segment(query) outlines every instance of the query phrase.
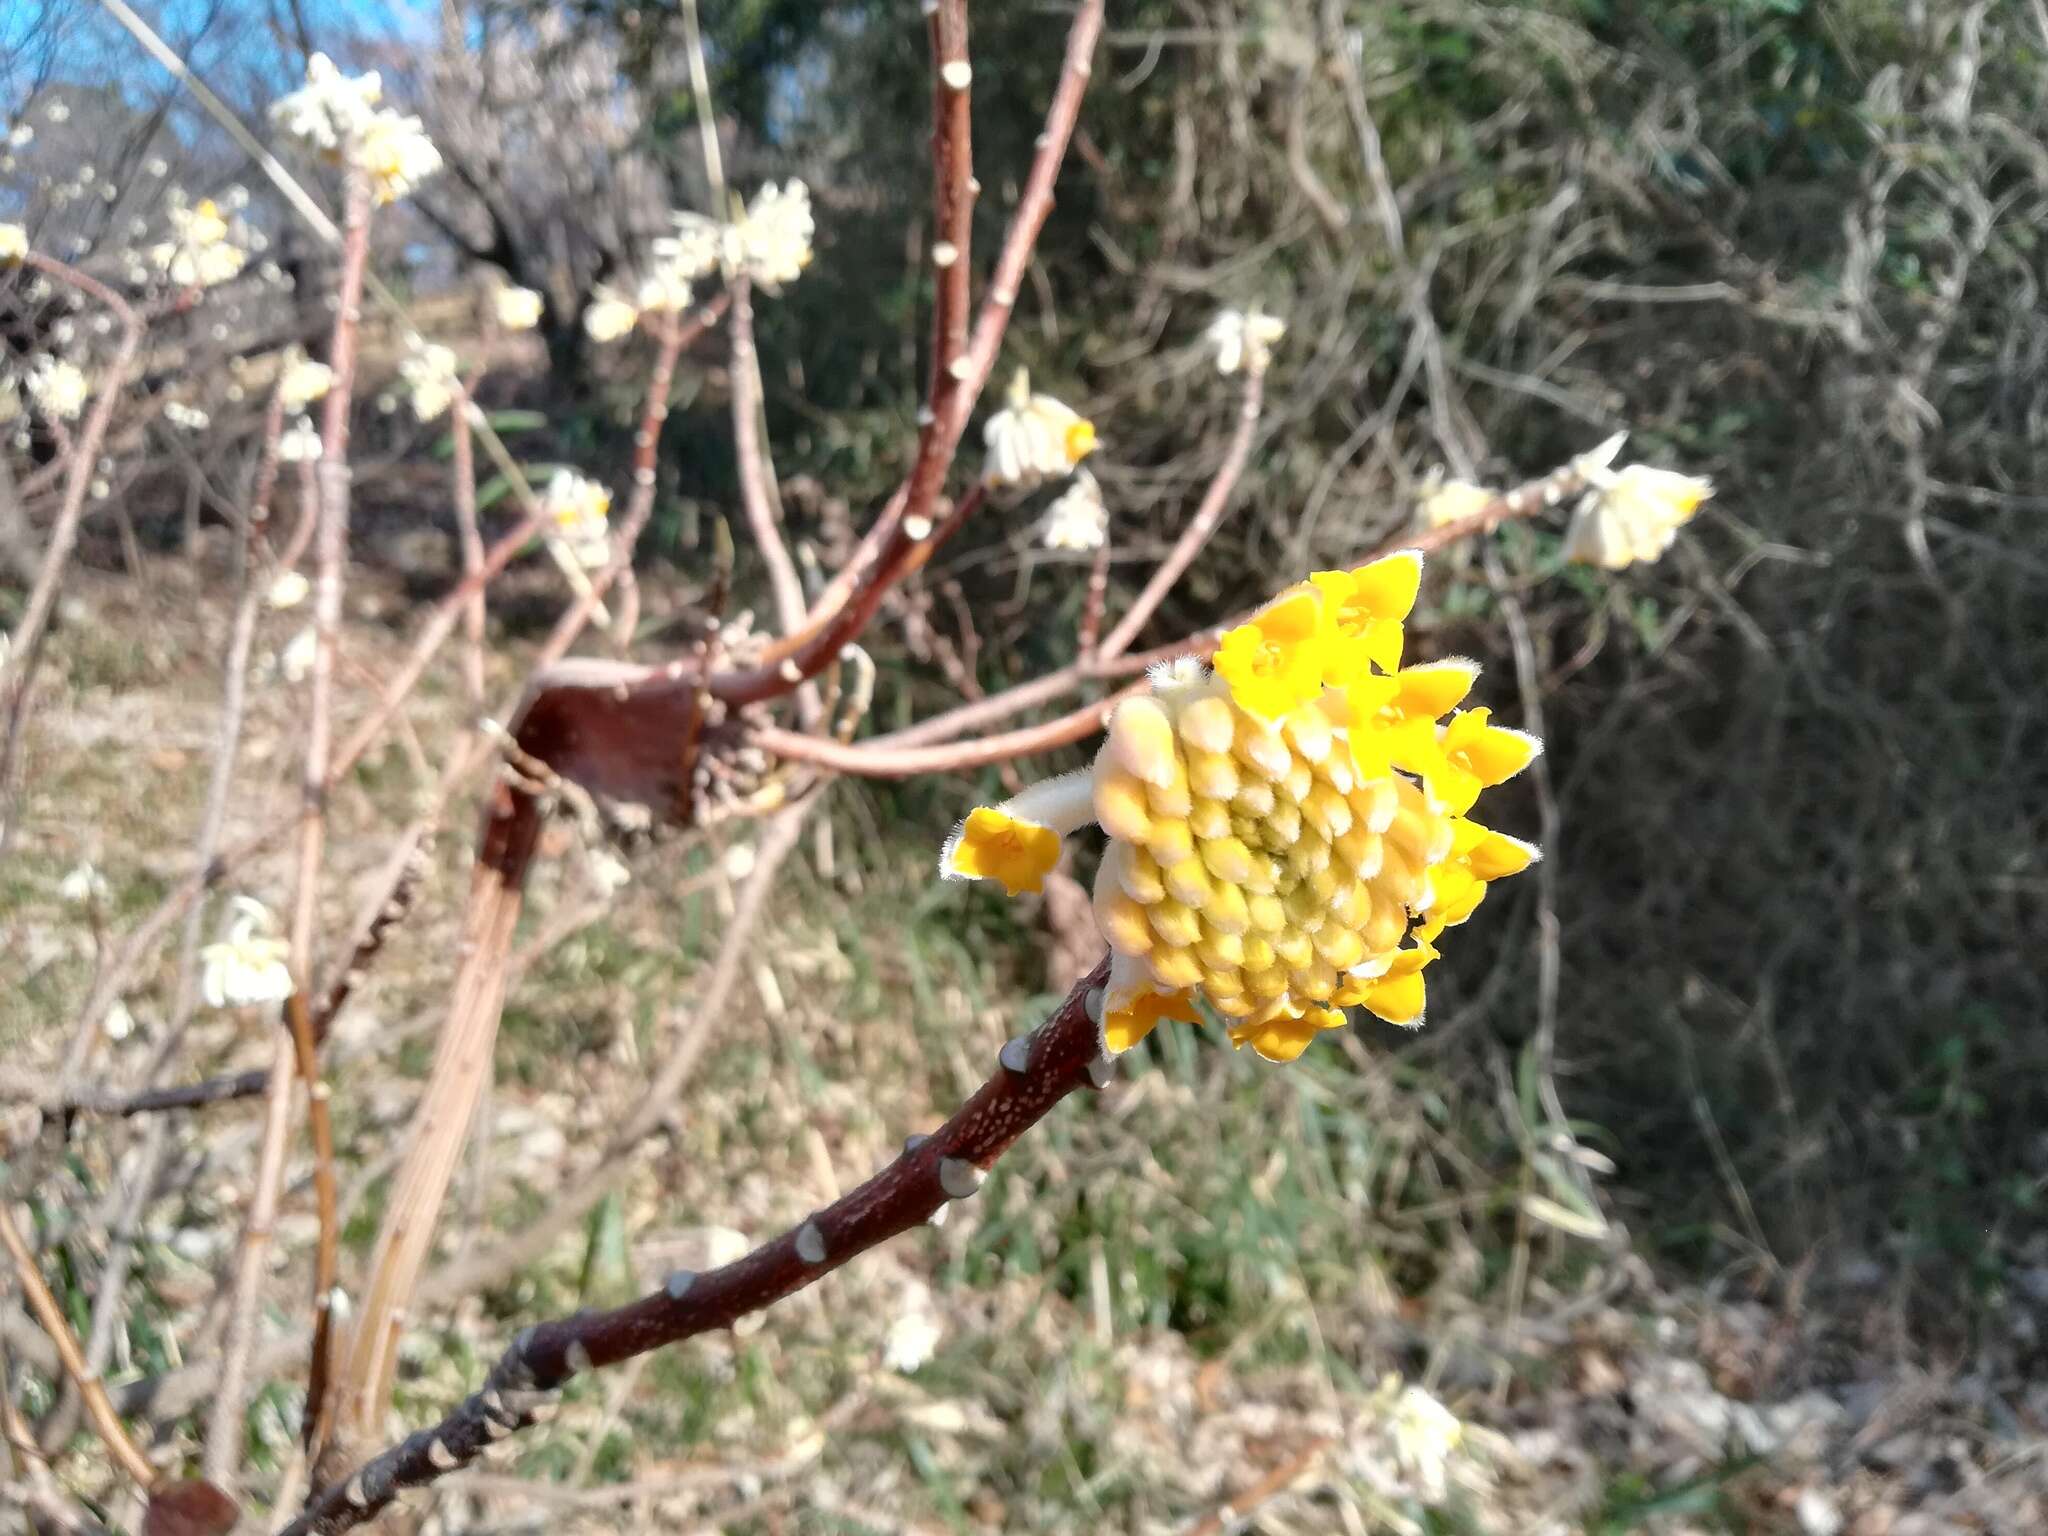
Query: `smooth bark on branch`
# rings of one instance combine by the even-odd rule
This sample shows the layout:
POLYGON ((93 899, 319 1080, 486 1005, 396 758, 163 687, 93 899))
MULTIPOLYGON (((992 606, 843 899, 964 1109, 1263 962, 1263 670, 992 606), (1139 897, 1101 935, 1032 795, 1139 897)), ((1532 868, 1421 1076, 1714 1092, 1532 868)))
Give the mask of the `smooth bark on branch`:
POLYGON ((973 1196, 991 1166, 1017 1139, 1078 1088, 1107 1085, 1114 1065, 1102 1052, 1100 1022, 1107 958, 1076 985, 1045 1025, 1005 1046, 991 1076, 955 1115, 929 1136, 912 1136, 899 1157, 852 1191, 737 1261, 706 1273, 675 1272, 658 1291, 617 1309, 580 1313, 524 1329, 479 1388, 432 1428, 423 1429, 331 1484, 281 1536, 332 1536, 370 1521, 405 1489, 422 1486, 475 1460, 489 1446, 551 1414, 553 1392, 570 1379, 732 1323, 812 1284, 864 1252, 925 1223, 948 1202, 973 1196))

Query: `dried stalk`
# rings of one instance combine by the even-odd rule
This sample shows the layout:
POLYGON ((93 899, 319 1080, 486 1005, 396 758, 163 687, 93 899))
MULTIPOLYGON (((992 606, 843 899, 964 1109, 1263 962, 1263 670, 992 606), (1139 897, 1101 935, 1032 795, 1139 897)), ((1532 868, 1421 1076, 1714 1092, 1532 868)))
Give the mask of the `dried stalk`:
POLYGON ((667 1055, 638 1102, 627 1111, 598 1159, 573 1185, 553 1196, 542 1215, 494 1248, 459 1261, 429 1276, 419 1291, 422 1305, 443 1305, 491 1285, 540 1257, 561 1233, 578 1223, 631 1169, 625 1155, 669 1122, 681 1091, 709 1045, 741 977, 779 867, 796 845, 808 807, 816 801, 809 801, 769 819, 756 845, 756 863, 741 891, 715 957, 695 989, 690 1009, 674 1026, 667 1055))
MULTIPOLYGON (((521 902, 524 875, 539 831, 539 808, 530 794, 501 782, 494 790, 482 848, 474 871, 451 1007, 413 1125, 405 1161, 393 1179, 363 1301, 349 1331, 345 1368, 336 1380, 332 1418, 335 1436, 373 1433, 388 1404, 405 1309, 434 1236, 435 1221, 490 1070, 507 958, 521 902)), ((326 1423, 329 1410, 323 1404, 316 1418, 326 1423)), ((315 1447, 316 1461, 326 1453, 325 1444, 315 1447)))
POLYGON ((1062 1100, 1082 1086, 1105 1086, 1114 1068, 1101 1049, 1099 1024, 1107 960, 1079 982, 1045 1025, 1005 1046, 994 1075, 934 1134, 910 1138, 902 1155, 859 1187, 734 1263, 700 1275, 680 1270, 649 1296, 614 1310, 580 1313, 522 1330, 477 1391, 430 1429, 419 1431, 328 1487, 281 1536, 332 1536, 370 1521, 406 1488, 421 1487, 475 1460, 490 1445, 552 1414, 552 1393, 573 1377, 724 1326, 810 1285, 860 1254, 927 1221, 948 1202, 973 1196, 997 1158, 1062 1100))
MULTIPOLYGON (((336 1400, 318 1408, 319 1428, 312 1443, 316 1457, 333 1435, 367 1432, 379 1421, 389 1394, 397 1340, 470 1119, 486 1082, 502 1000, 507 956, 540 815, 533 796, 525 791, 500 783, 495 793, 471 890, 463 955, 449 1021, 444 1027, 404 1165, 394 1178, 362 1305, 351 1330, 346 1366, 335 1382, 336 1400)), ((659 434, 666 416, 673 371, 683 348, 719 316, 721 306, 706 308, 692 324, 670 326, 663 331, 636 438, 634 485, 608 567, 563 617, 543 651, 542 668, 564 651, 591 614, 610 580, 625 567, 652 510, 659 434)), ((518 732, 520 749, 547 762, 545 743, 518 732)), ((489 752, 489 742, 478 742, 464 768, 489 752)), ((546 730, 544 714, 534 725, 546 730)))
POLYGON ((128 1435, 99 1377, 88 1369, 78 1341, 55 1298, 44 1281, 32 1253, 14 1223, 6 1202, 0 1202, 0 1244, 6 1247, 28 1305, 55 1346, 62 1368, 85 1404, 87 1414, 116 1465, 145 1491, 157 1480, 158 1471, 128 1435))

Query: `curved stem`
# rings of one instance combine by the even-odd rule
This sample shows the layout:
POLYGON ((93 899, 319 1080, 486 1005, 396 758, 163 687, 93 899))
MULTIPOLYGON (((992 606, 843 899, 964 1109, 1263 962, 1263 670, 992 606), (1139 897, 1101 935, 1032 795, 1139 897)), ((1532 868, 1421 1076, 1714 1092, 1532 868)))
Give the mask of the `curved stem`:
POLYGON ((1213 535, 1221 521, 1246 464, 1256 431, 1263 398, 1263 373, 1248 369, 1238 423, 1217 473, 1194 516, 1123 617, 1105 639, 1097 655, 1100 660, 1111 660, 1124 652, 1213 535))

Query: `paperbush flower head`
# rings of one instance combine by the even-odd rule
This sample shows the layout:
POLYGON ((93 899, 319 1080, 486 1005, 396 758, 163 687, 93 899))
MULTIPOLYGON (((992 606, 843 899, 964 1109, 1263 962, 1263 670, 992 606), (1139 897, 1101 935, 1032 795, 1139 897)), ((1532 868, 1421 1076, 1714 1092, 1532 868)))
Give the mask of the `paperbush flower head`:
POLYGON ((300 414, 280 435, 278 449, 280 462, 297 463, 318 461, 324 454, 324 443, 309 417, 300 414))
POLYGON ((1099 484, 1085 468, 1075 473, 1071 486, 1055 500, 1048 509, 1044 540, 1047 548, 1081 551, 1090 551, 1100 548, 1106 539, 1108 515, 1099 484))
POLYGON ((1038 889, 1069 832, 1097 821, 1110 838, 1093 891, 1096 915, 1113 954, 1103 1019, 1105 1049, 1125 1051, 1165 1019, 1195 1021, 1198 997, 1228 1019, 1231 1039, 1271 1060, 1291 1060, 1355 1004, 1399 1025, 1420 1022, 1425 1000, 1424 972, 1444 931, 1472 915, 1491 881, 1525 869, 1537 850, 1466 817, 1480 789, 1518 773, 1540 749, 1534 738, 1493 725, 1485 710, 1458 711, 1479 670, 1462 660, 1400 667, 1401 628, 1414 601, 1420 558, 1404 553, 1351 571, 1317 573, 1225 636, 1212 667, 1190 657, 1155 671, 1149 693, 1118 706, 1093 766, 974 812, 947 843, 940 865, 948 877, 997 879, 1010 893, 1038 889))
POLYGON ((87 381, 81 370, 70 362, 45 353, 30 364, 26 379, 28 393, 38 408, 47 418, 66 421, 76 419, 83 409, 88 393, 87 381))
POLYGON ((1255 305, 1249 312, 1226 308, 1217 315, 1205 333, 1205 341, 1214 349, 1218 372, 1228 376, 1246 367, 1254 374, 1263 374, 1270 361, 1271 347, 1285 333, 1285 323, 1277 317, 1265 314, 1255 305))
POLYGON ((426 342, 416 336, 410 340, 410 354, 400 362, 400 373, 409 391, 411 407, 421 422, 435 419, 448 409, 454 398, 458 380, 455 354, 446 346, 426 342))
POLYGON ((295 633, 276 658, 277 673, 293 685, 302 682, 311 674, 318 653, 318 639, 316 627, 309 622, 295 633))
POLYGON ((335 154, 364 133, 382 98, 380 75, 376 72, 353 78, 344 76, 325 53, 314 53, 308 61, 305 86, 277 100, 270 109, 271 120, 283 132, 315 150, 335 154))
POLYGON ((172 425, 187 431, 203 431, 211 424, 207 411, 176 401, 166 403, 164 411, 165 419, 172 425))
POLYGON ((60 896, 67 902, 77 905, 103 904, 109 896, 109 887, 100 872, 89 861, 82 861, 67 872, 60 884, 60 896))
POLYGON ((0 223, 0 267, 15 265, 22 261, 29 249, 26 231, 23 225, 11 223, 0 223))
POLYGON ((273 610, 283 611, 296 606, 305 600, 311 589, 309 579, 296 570, 287 570, 279 573, 269 589, 266 598, 268 604, 273 610))
POLYGON ((908 1308, 893 1321, 886 1335, 883 1348, 883 1363, 887 1369, 905 1375, 915 1374, 929 1362, 943 1336, 943 1326, 925 1298, 919 1298, 919 1303, 908 1308))
POLYGON ((601 285, 594 291, 591 303, 585 309, 583 321, 586 332, 593 340, 601 344, 616 341, 632 331, 638 321, 639 312, 636 305, 609 285, 601 285))
POLYGON ((333 161, 357 165, 369 178, 374 199, 385 205, 404 196, 441 168, 441 157, 427 136, 419 118, 379 107, 382 83, 376 71, 354 79, 342 75, 326 54, 315 54, 309 59, 306 85, 273 103, 270 116, 280 130, 333 161))
POLYGON ((224 938, 201 949, 204 997, 212 1007, 244 1006, 284 1001, 294 990, 288 963, 290 945, 276 934, 276 919, 260 902, 238 895, 231 902, 232 915, 224 938))
POLYGON ((1020 367, 1013 377, 1003 408, 990 417, 983 431, 987 451, 983 479, 989 486, 1029 491, 1049 479, 1069 475, 1098 444, 1093 424, 1053 397, 1032 392, 1027 371, 1020 367))
POLYGON ((241 273, 248 254, 230 240, 230 226, 217 205, 210 197, 191 205, 174 204, 169 210, 173 238, 150 248, 149 257, 154 266, 180 288, 207 288, 229 280, 241 273))
POLYGON ((673 234, 654 241, 652 248, 658 268, 687 284, 721 270, 743 276, 771 293, 798 277, 811 260, 815 226, 806 185, 793 179, 782 186, 768 182, 729 224, 690 211, 673 214, 673 234))
POLYGON ((636 296, 637 313, 658 313, 677 314, 688 308, 694 297, 694 284, 675 264, 657 263, 639 285, 636 296))
POLYGON ((807 186, 793 179, 781 187, 769 182, 758 192, 737 227, 742 251, 742 265, 749 279, 773 292, 784 283, 794 281, 812 259, 812 242, 815 229, 807 186))
POLYGON ((1593 469, 1589 474, 1590 487, 1575 509, 1564 546, 1568 559, 1614 569, 1658 559, 1674 542, 1678 528, 1690 520, 1713 492, 1710 480, 1637 463, 1616 471, 1593 469))
POLYGON ((543 496, 543 506, 560 537, 580 564, 590 568, 604 564, 608 558, 608 515, 612 497, 608 488, 571 470, 562 469, 555 472, 543 496))
POLYGON ((293 410, 300 410, 325 396, 331 387, 333 374, 330 366, 310 360, 301 348, 294 347, 287 349, 282 361, 278 386, 285 408, 293 410))
POLYGON ((382 206, 405 196, 442 168, 442 157, 425 132, 419 117, 383 110, 372 115, 355 149, 360 165, 370 178, 374 200, 382 206))
POLYGON ((1415 526, 1420 530, 1431 530, 1445 526, 1477 513, 1496 499, 1496 493, 1485 487, 1461 480, 1445 479, 1441 470, 1434 470, 1425 481, 1416 505, 1415 526))
POLYGON ((1399 1386, 1397 1378, 1382 1384, 1380 1397, 1394 1394, 1383 1421, 1400 1470, 1426 1504, 1441 1504, 1448 1495, 1449 1470, 1465 1441, 1465 1426, 1452 1411, 1421 1385, 1399 1386))
POLYGON ((530 330, 538 324, 543 310, 543 298, 539 292, 523 287, 508 286, 497 289, 493 296, 493 309, 498 325, 509 330, 530 330))
POLYGON ((672 234, 652 240, 651 251, 655 264, 672 271, 676 280, 690 283, 712 274, 727 265, 737 268, 745 256, 736 229, 695 212, 684 211, 671 213, 672 234))

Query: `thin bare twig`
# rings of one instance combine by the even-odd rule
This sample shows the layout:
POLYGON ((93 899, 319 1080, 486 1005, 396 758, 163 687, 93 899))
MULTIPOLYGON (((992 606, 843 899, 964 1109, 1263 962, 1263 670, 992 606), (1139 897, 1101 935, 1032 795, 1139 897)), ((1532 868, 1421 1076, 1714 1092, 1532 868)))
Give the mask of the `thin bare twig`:
MULTIPOLYGON (((221 710, 206 798, 194 844, 195 863, 203 868, 212 861, 223 828, 244 719, 248 665, 265 590, 258 577, 279 467, 278 448, 284 413, 281 392, 274 388, 264 417, 258 463, 241 546, 241 586, 224 664, 221 710)), ((111 1234, 108 1254, 102 1267, 87 1348, 88 1363, 95 1372, 104 1368, 119 1329, 127 1275, 137 1230, 172 1143, 167 1126, 156 1125, 145 1139, 111 1234)), ((175 1055, 198 1002, 197 955, 202 935, 203 905, 191 905, 179 946, 174 1011, 164 1039, 154 1053, 144 1080, 154 1080, 175 1055)))
POLYGON ((1159 565, 1121 620, 1101 644, 1099 660, 1112 660, 1126 651, 1157 607, 1171 591, 1218 528, 1249 456, 1261 410, 1264 382, 1262 368, 1248 367, 1237 425, 1220 466, 1196 512, 1165 559, 1159 565))
POLYGON ((228 1484, 235 1478, 246 1436, 246 1382, 258 1318, 260 1282, 265 1272, 278 1204, 288 1132, 294 1058, 291 1039, 281 1031, 274 1038, 265 1115, 250 1207, 241 1237, 228 1303, 218 1386, 211 1403, 203 1460, 204 1474, 211 1483, 228 1484))
POLYGON ((318 470, 320 520, 315 542, 315 653, 310 684, 296 887, 290 934, 292 971, 301 988, 310 987, 314 968, 313 950, 332 738, 334 648, 341 615, 346 560, 350 489, 350 420, 364 275, 367 264, 371 191, 367 173, 353 166, 344 175, 344 243, 329 364, 333 376, 323 407, 322 452, 318 470))
MULTIPOLYGON (((366 172, 352 165, 344 173, 343 256, 330 354, 332 378, 324 406, 316 541, 315 620, 316 648, 311 682, 294 907, 289 949, 296 993, 288 1006, 290 1037, 278 1036, 268 1087, 268 1102, 257 1172, 232 1295, 219 1391, 209 1423, 204 1464, 209 1481, 228 1484, 238 1467, 243 1440, 247 1365, 255 1331, 257 1292, 279 1195, 293 1081, 304 1037, 304 1068, 311 1086, 317 1086, 306 998, 315 981, 314 934, 325 832, 332 732, 333 666, 347 556, 350 420, 362 295, 367 262, 371 191, 366 172)), ((322 1249, 334 1243, 331 1132, 315 1135, 316 1161, 324 1142, 328 1198, 323 1203, 322 1249)), ((321 1129, 326 1130, 325 1101, 320 1101, 321 1129)), ((324 1359, 314 1366, 324 1378, 324 1359)))
MULTIPOLYGON (((11 632, 9 654, 0 660, 0 715, 6 735, 0 738, 0 851, 12 833, 13 817, 4 812, 27 718, 30 690, 40 658, 47 625, 72 553, 103 442, 144 331, 137 313, 121 296, 95 278, 33 250, 22 259, 27 266, 73 288, 106 307, 121 324, 121 337, 100 379, 98 395, 69 454, 69 469, 62 498, 46 544, 43 560, 21 616, 11 632)), ((68 1084, 80 1063, 66 1058, 64 1079, 68 1084)), ((88 1032, 84 1045, 89 1050, 94 1032, 88 1032)))
MULTIPOLYGON (((1082 662, 1092 662, 1099 652, 1100 628, 1106 604, 1109 572, 1112 555, 1112 543, 1106 532, 1094 553, 1084 594, 1083 610, 1077 629, 1076 655, 1082 662)), ((966 695, 971 699, 979 695, 970 693, 966 695)))

